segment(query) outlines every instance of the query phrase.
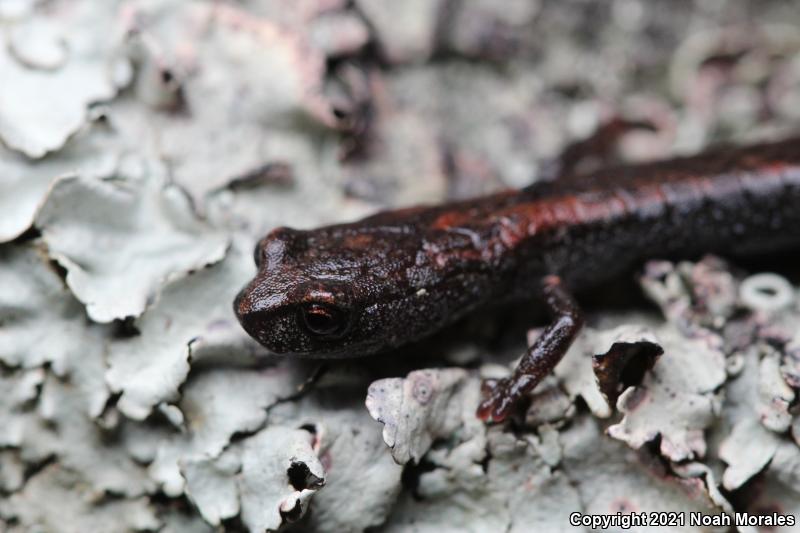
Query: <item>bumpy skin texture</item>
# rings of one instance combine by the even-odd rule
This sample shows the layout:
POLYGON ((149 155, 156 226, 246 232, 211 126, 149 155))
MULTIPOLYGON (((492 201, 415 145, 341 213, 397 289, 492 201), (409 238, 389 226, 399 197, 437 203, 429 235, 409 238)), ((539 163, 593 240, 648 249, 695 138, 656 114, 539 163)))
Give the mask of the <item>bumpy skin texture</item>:
MULTIPOLYGON (((306 231, 278 228, 261 240, 256 251, 258 275, 235 299, 235 312, 247 332, 272 351, 318 357, 358 356, 374 353, 424 337, 481 306, 512 300, 552 298, 542 281, 553 275, 559 292, 601 283, 647 258, 690 256, 705 252, 731 254, 768 252, 800 244, 800 137, 775 143, 738 148, 718 148, 700 155, 647 164, 612 167, 586 175, 567 175, 523 189, 437 206, 387 211, 356 222, 306 231)), ((554 348, 556 360, 569 345, 574 334, 554 348)), ((555 324, 564 315, 551 305, 555 324)), ((482 406, 485 418, 503 418, 491 414, 492 410, 482 406)))

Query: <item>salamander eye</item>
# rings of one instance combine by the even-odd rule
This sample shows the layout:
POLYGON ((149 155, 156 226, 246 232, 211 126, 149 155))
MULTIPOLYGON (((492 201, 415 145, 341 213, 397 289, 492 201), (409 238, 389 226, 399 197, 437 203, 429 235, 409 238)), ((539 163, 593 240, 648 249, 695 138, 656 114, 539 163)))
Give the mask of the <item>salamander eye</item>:
POLYGON ((343 335, 349 327, 349 313, 344 309, 333 305, 321 303, 308 303, 300 307, 300 318, 301 323, 308 331, 317 336, 326 337, 337 337, 343 335))

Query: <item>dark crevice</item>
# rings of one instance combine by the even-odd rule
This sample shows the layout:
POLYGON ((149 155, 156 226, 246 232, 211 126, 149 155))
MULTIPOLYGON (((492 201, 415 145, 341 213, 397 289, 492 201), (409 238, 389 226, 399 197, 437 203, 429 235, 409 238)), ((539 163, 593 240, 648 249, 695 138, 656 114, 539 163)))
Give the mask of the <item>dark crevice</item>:
POLYGON ((313 474, 305 463, 301 461, 293 461, 287 471, 287 475, 290 483, 295 490, 300 491, 308 489, 317 489, 324 485, 324 479, 322 479, 313 474))
POLYGON ((113 322, 112 336, 122 339, 135 337, 140 335, 141 331, 136 326, 134 317, 127 317, 123 319, 118 319, 113 322))
POLYGON ((295 522, 301 518, 303 513, 302 506, 300 500, 297 500, 294 507, 288 511, 280 510, 280 513, 283 520, 290 523, 295 522))
POLYGON ((243 523, 240 513, 235 516, 230 518, 224 519, 221 522, 222 530, 226 533, 245 533, 251 530, 243 523))
POLYGON ((12 241, 10 241, 14 244, 23 244, 41 237, 41 233, 39 229, 33 226, 31 226, 21 234, 12 241))
POLYGON ((418 463, 410 462, 405 465, 401 475, 401 483, 404 489, 405 490, 412 494, 415 500, 421 500, 417 490, 419 486, 419 481, 421 476, 426 473, 434 470, 438 467, 424 457, 418 463))
POLYGON ((316 425, 310 423, 308 424, 301 425, 299 429, 305 430, 313 435, 317 435, 317 429, 316 425))
POLYGON ((56 455, 49 455, 40 461, 33 463, 27 463, 23 472, 23 487, 32 478, 52 464, 56 463, 57 459, 56 455))

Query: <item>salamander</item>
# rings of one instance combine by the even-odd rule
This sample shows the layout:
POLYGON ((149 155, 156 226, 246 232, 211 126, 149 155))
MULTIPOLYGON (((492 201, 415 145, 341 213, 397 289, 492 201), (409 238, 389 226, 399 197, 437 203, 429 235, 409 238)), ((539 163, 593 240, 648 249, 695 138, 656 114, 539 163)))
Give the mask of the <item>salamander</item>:
POLYGON ((355 222, 302 231, 281 226, 270 232, 256 246, 257 276, 238 294, 233 307, 243 328, 272 352, 314 357, 344 357, 374 354, 429 335, 480 307, 522 300, 544 302, 553 319, 530 347, 511 376, 488 384, 477 414, 486 421, 499 421, 554 368, 580 330, 583 319, 573 292, 608 281, 649 258, 683 258, 705 253, 754 254, 781 250, 800 244, 800 137, 776 142, 740 147, 717 147, 697 155, 647 163, 611 166, 583 174, 571 173, 518 190, 508 190, 473 199, 382 212, 355 222))

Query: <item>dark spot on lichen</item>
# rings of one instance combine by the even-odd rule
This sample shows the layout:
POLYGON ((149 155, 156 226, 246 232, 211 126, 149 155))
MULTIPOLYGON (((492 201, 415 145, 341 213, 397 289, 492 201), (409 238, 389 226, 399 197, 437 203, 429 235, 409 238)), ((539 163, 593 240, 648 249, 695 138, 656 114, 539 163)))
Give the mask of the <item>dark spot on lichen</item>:
POLYGON ((645 374, 648 370, 652 369, 659 356, 663 353, 663 349, 657 344, 646 341, 632 343, 620 342, 613 345, 606 353, 594 355, 592 359, 592 364, 600 389, 610 406, 614 406, 620 394, 628 387, 641 384, 645 374))
POLYGON ((300 461, 292 461, 290 466, 287 471, 287 475, 290 483, 295 490, 300 491, 307 489, 315 489, 320 487, 324 484, 324 480, 314 475, 305 463, 300 461))

